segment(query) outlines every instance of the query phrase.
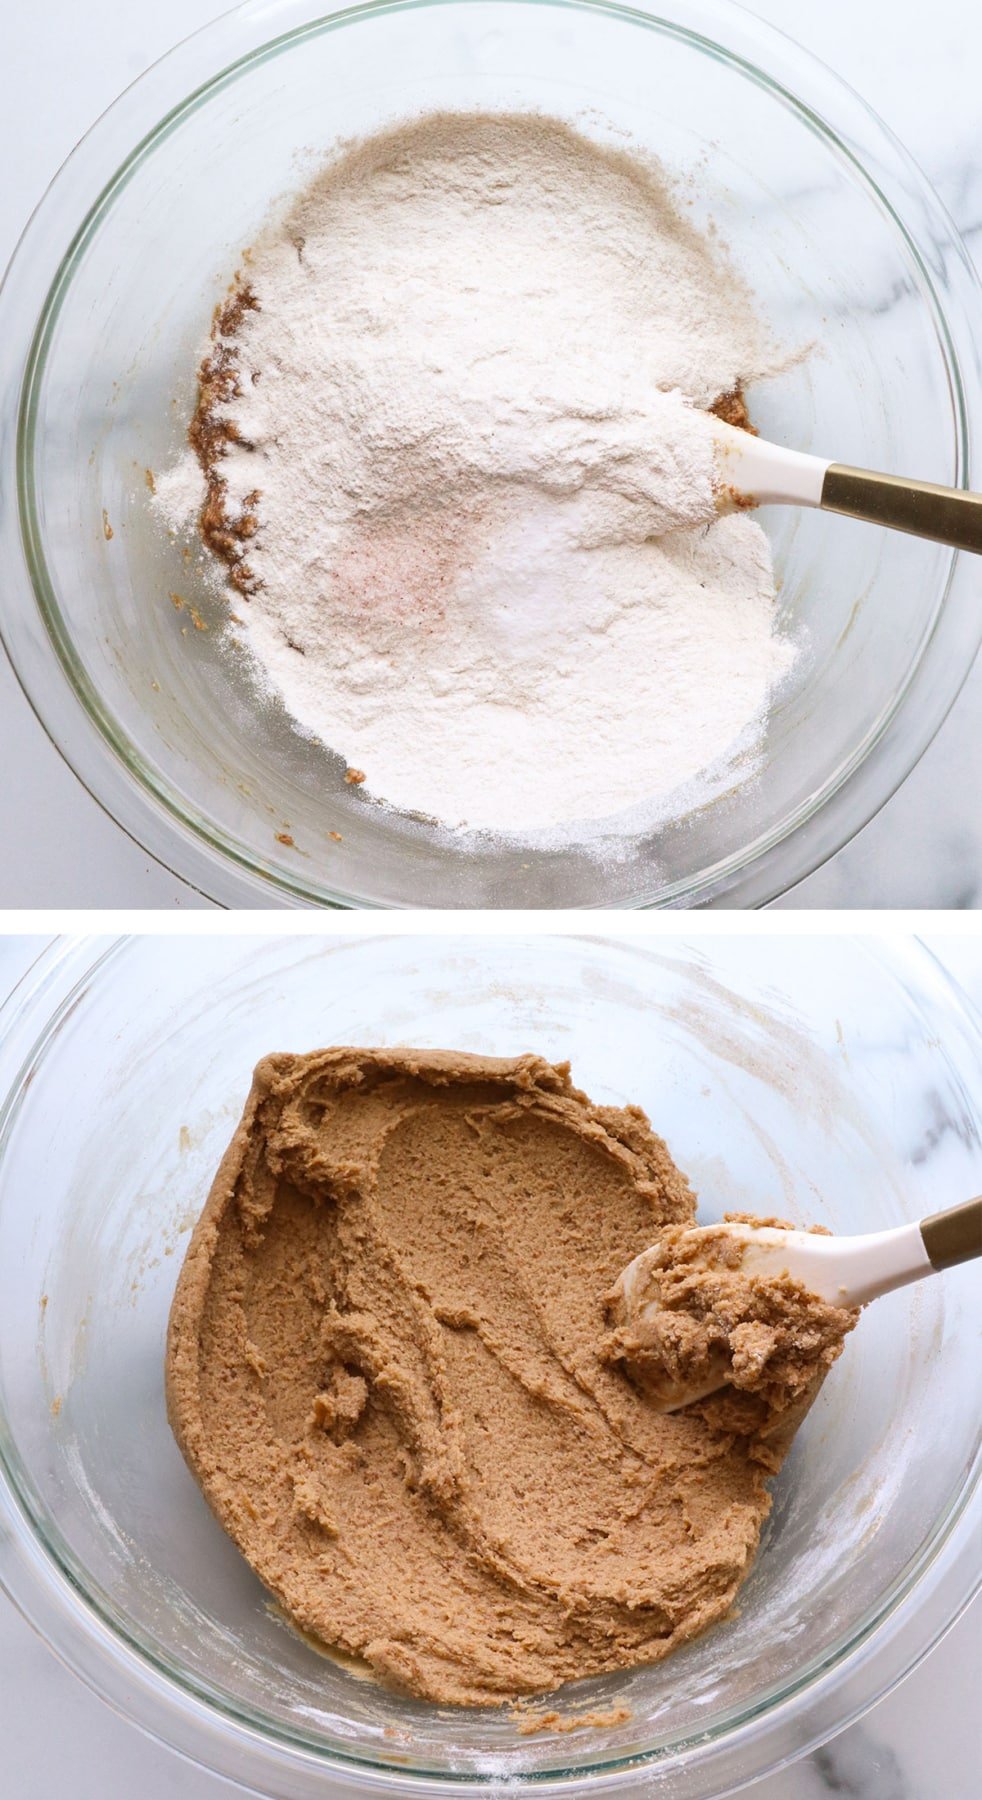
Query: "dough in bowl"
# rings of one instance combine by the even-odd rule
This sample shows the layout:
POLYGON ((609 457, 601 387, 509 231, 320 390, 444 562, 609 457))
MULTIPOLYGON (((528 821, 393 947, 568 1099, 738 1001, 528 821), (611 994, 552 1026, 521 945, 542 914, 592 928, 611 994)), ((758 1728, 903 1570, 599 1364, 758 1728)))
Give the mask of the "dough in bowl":
MULTIPOLYGON (((328 1646, 362 1659, 377 1677, 432 1702, 488 1706, 663 1657, 726 1614, 753 1559, 787 1436, 774 1431, 773 1398, 733 1387, 673 1415, 657 1412, 632 1374, 630 1333, 609 1309, 617 1274, 665 1228, 692 1222, 696 1196, 639 1108, 596 1106, 571 1083, 569 1068, 530 1055, 503 1060, 446 1051, 335 1048, 304 1055, 272 1055, 258 1065, 247 1104, 192 1238, 172 1306, 167 1355, 167 1403, 176 1437, 216 1516, 296 1624, 328 1646)), ((815 1337, 818 1379, 856 1315, 828 1310, 833 1329, 815 1337)))

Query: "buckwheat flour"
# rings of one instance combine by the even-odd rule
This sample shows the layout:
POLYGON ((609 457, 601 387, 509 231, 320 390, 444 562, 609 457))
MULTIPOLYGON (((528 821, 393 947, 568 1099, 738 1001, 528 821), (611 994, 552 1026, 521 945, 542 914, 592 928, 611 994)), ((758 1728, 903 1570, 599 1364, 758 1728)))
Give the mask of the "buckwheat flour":
POLYGON ((765 369, 772 352, 748 296, 713 242, 695 233, 659 172, 542 117, 439 114, 369 139, 334 159, 253 249, 246 282, 217 318, 191 437, 200 469, 191 460, 158 481, 158 503, 173 523, 194 513, 206 540, 224 559, 255 666, 301 726, 365 774, 363 793, 453 825, 523 832, 607 817, 643 802, 662 802, 759 736, 768 698, 792 653, 774 630, 774 588, 768 540, 750 516, 716 519, 710 409, 765 369))

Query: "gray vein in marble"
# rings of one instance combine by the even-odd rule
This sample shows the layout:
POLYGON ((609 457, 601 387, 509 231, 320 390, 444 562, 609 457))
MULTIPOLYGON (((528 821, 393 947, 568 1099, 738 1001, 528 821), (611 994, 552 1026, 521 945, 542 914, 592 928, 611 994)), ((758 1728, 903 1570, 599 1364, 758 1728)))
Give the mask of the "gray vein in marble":
POLYGON ((966 1109, 959 1117, 954 1117, 946 1107, 939 1093, 932 1091, 925 1098, 930 1117, 921 1135, 909 1152, 910 1161, 916 1166, 921 1166, 928 1162, 940 1143, 950 1134, 970 1150, 978 1144, 978 1137, 973 1120, 966 1109))
POLYGON ((916 1800, 905 1781, 898 1759, 890 1748, 882 1744, 862 1727, 855 1727, 818 1751, 809 1759, 820 1779, 823 1792, 846 1796, 850 1800, 916 1800))

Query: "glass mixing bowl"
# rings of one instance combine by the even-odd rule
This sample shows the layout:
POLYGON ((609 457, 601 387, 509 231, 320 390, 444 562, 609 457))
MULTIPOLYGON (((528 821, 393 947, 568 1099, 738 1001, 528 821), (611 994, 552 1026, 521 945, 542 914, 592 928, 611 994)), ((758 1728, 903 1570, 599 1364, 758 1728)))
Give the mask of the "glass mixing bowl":
POLYGON ((914 164, 857 96, 782 35, 722 0, 675 0, 655 8, 525 0, 410 0, 324 12, 319 0, 267 0, 242 6, 184 43, 126 91, 72 155, 31 222, 0 297, 0 341, 6 346, 0 451, 0 532, 8 581, 1 628, 24 687, 47 730, 91 792, 142 845, 202 891, 225 904, 310 903, 367 906, 643 906, 713 901, 757 905, 799 880, 866 822, 915 764, 960 688, 982 631, 968 570, 947 549, 822 515, 772 507, 764 515, 781 580, 781 624, 801 647, 795 669, 772 703, 758 779, 738 762, 696 813, 663 830, 619 829, 608 848, 459 837, 372 803, 343 781, 344 759, 304 740, 211 630, 195 631, 168 596, 181 593, 214 628, 222 607, 152 523, 145 474, 175 457, 193 404, 196 362, 212 311, 266 213, 336 141, 435 107, 538 109, 657 155, 689 182, 697 220, 714 219, 781 340, 813 352, 749 396, 762 433, 848 462, 972 486, 968 421, 979 417, 978 283, 954 227, 914 164))
POLYGON ((762 1549, 734 1616, 662 1664, 566 1688, 553 1702, 560 1717, 627 1707, 623 1723, 523 1737, 510 1713, 432 1707, 386 1691, 321 1656, 289 1628, 211 1515, 168 1430, 163 1391, 165 1324, 181 1255, 262 1053, 334 1043, 411 1043, 571 1059, 574 1075, 599 1102, 643 1104, 700 1190, 702 1218, 742 1205, 852 1231, 892 1226, 978 1192, 982 1170, 980 1025, 928 953, 838 939, 714 940, 710 949, 564 936, 419 938, 388 933, 370 937, 189 937, 56 944, 43 953, 0 1016, 0 1578, 57 1652, 122 1712, 198 1761, 267 1795, 433 1794, 540 1787, 551 1793, 642 1792, 677 1800, 727 1793, 840 1729, 916 1663, 966 1603, 978 1565, 977 1387, 969 1268, 891 1295, 867 1311, 822 1392, 779 1479, 762 1549))

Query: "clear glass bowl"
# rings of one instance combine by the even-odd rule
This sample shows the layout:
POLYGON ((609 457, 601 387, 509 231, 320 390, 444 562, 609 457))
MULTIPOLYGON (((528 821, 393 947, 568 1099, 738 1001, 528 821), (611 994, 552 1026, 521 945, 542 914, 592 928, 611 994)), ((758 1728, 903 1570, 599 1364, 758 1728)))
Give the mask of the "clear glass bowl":
POLYGON ((834 518, 772 507, 765 516, 782 582, 781 619, 803 650, 771 709, 759 781, 735 767, 714 799, 674 828, 628 834, 611 855, 482 837, 470 843, 367 801, 343 781, 344 761, 300 738, 281 708, 261 702, 243 666, 168 600, 180 592, 214 625, 221 608, 152 525, 144 469, 161 469, 177 451, 193 401, 195 363, 213 308, 268 208, 336 141, 431 107, 539 109, 654 152, 693 183, 695 216, 715 220, 781 338, 814 354, 750 396, 761 431, 803 449, 947 483, 972 485, 968 424, 979 416, 978 281, 949 218, 898 142, 851 91, 790 41, 725 0, 677 0, 658 8, 525 0, 412 0, 325 13, 317 0, 256 0, 188 40, 127 90, 70 157, 29 227, 0 297, 0 337, 6 346, 0 450, 0 537, 8 580, 1 628, 24 687, 54 741, 93 794, 141 844, 207 894, 227 904, 307 903, 365 906, 645 906, 713 901, 755 906, 795 883, 863 825, 913 767, 957 693, 982 635, 982 619, 967 569, 946 549, 834 518))
POLYGON ((192 937, 55 944, 40 956, 0 1016, 0 1579, 57 1652, 122 1712, 198 1761, 263 1793, 291 1798, 383 1788, 402 1795, 534 1786, 561 1793, 642 1791, 680 1800, 726 1793, 832 1736, 914 1665, 966 1603, 978 1569, 977 1394, 971 1268, 901 1291, 868 1310, 822 1393, 777 1484, 766 1539, 735 1616, 663 1664, 563 1690, 558 1712, 629 1707, 621 1725, 522 1738, 509 1713, 435 1708, 383 1691, 322 1657, 290 1630, 209 1512, 170 1435, 162 1392, 165 1324, 180 1258, 261 1053, 338 1042, 403 1042, 571 1058, 575 1077, 601 1102, 642 1102, 701 1192, 702 1217, 743 1204, 852 1231, 889 1226, 978 1192, 982 1170, 980 1025, 927 953, 839 939, 714 940, 711 949, 561 937, 419 937, 386 934, 370 938, 192 937))

